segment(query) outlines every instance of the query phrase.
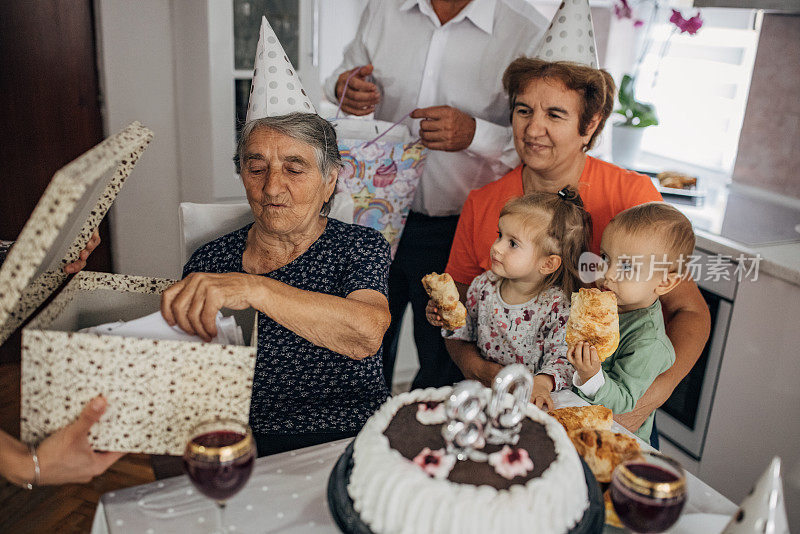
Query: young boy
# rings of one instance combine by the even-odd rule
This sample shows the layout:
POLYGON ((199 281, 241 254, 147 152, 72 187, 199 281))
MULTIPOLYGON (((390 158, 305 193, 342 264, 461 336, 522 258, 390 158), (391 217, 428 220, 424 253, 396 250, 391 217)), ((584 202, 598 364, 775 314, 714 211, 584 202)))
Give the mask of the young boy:
MULTIPOLYGON (((568 350, 567 358, 575 368, 573 383, 579 395, 591 404, 602 404, 616 413, 629 412, 659 374, 670 368, 676 359, 674 349, 666 334, 659 297, 674 289, 685 276, 685 267, 694 249, 695 238, 690 221, 675 208, 663 202, 653 202, 627 209, 614 217, 603 232, 601 243, 601 255, 607 266, 605 277, 597 283, 599 287, 614 292, 617 298, 619 316, 620 342, 616 351, 601 363, 595 348, 582 341, 568 350)), ((649 442, 654 417, 652 413, 635 434, 646 442, 649 442)))

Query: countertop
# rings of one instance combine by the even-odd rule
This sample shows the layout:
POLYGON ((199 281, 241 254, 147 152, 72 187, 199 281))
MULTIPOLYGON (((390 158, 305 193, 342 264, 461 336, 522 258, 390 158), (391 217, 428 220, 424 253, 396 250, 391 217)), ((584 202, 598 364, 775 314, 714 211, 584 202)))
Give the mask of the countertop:
POLYGON ((679 197, 664 194, 664 199, 682 211, 691 221, 695 230, 697 248, 712 255, 721 255, 735 262, 743 256, 749 262, 756 258, 759 274, 766 274, 793 284, 800 286, 800 199, 785 197, 769 191, 732 182, 729 174, 709 170, 643 153, 637 162, 637 171, 655 173, 665 170, 677 170, 698 177, 698 190, 704 192, 702 204, 694 205, 679 197), (755 245, 729 236, 749 234, 760 237, 763 244, 755 245), (779 243, 764 239, 770 232, 789 240, 779 243))
POLYGON ((771 221, 774 213, 793 213, 794 209, 800 215, 800 201, 780 198, 776 195, 745 186, 709 180, 705 185, 706 198, 702 205, 696 206, 684 204, 665 194, 665 200, 679 209, 692 221, 696 236, 696 247, 713 255, 722 255, 735 262, 742 257, 751 262, 756 261, 758 265, 757 273, 770 275, 796 285, 800 286, 800 233, 797 234, 797 240, 793 242, 757 245, 747 244, 725 236, 725 228, 730 226, 730 221, 738 219, 746 224, 754 224, 769 225, 786 224, 784 219, 771 221), (752 199, 754 204, 766 207, 756 212, 745 210, 741 205, 741 199, 752 199), (729 204, 729 198, 735 195, 736 204, 729 204))

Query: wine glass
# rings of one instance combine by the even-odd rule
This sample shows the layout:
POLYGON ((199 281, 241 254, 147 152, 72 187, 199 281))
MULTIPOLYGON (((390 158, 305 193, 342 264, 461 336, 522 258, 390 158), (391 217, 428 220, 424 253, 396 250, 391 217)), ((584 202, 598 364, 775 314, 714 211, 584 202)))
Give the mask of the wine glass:
POLYGON ((184 468, 196 488, 206 496, 216 501, 218 526, 217 532, 226 533, 227 529, 223 525, 223 513, 227 500, 244 487, 252 472, 256 451, 251 431, 248 425, 231 419, 216 419, 202 422, 191 429, 183 457, 184 468))
POLYGON ((643 452, 620 463, 613 472, 610 490, 611 499, 615 510, 623 524, 635 533, 661 533, 671 527, 678 519, 686 500, 686 483, 685 472, 678 462, 657 452, 643 452))

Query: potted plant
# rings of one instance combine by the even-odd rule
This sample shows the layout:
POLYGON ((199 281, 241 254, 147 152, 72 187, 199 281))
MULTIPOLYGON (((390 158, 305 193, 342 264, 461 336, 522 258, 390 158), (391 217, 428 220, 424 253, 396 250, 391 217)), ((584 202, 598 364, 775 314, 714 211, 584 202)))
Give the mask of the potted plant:
MULTIPOLYGON (((654 42, 650 37, 650 31, 657 21, 662 18, 660 14, 664 0, 614 0, 614 14, 617 21, 629 21, 641 40, 636 40, 630 51, 638 56, 632 67, 632 75, 624 75, 620 84, 618 97, 619 108, 614 111, 625 119, 612 125, 612 156, 615 163, 624 167, 635 166, 645 128, 659 124, 654 105, 636 101, 634 93, 635 82, 640 73, 643 62, 654 42)), ((699 11, 687 19, 679 10, 672 9, 668 21, 672 27, 667 39, 662 43, 658 56, 658 61, 666 55, 673 37, 678 34, 696 35, 704 23, 699 11)), ((653 85, 658 77, 658 62, 653 79, 653 85)))
POLYGON ((626 73, 623 77, 618 94, 619 107, 613 113, 623 116, 625 120, 616 122, 612 126, 612 156, 615 163, 624 167, 634 166, 640 149, 643 132, 646 127, 659 124, 654 105, 637 101, 634 94, 635 79, 626 73))

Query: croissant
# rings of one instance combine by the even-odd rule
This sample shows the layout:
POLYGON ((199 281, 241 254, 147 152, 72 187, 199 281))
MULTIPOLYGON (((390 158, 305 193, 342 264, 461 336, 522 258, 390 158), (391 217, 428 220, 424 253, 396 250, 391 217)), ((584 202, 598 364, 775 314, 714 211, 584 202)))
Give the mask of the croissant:
POLYGON ((589 405, 591 406, 573 407, 566 407, 552 410, 548 413, 566 428, 567 432, 586 428, 606 430, 610 430, 613 420, 613 414, 611 410, 604 406, 600 405, 589 405))
POLYGON ((619 345, 620 337, 616 295, 610 291, 601 291, 595 288, 588 289, 582 288, 576 293, 572 293, 570 314, 566 327, 566 343, 570 348, 582 340, 596 347, 601 362, 613 354, 619 345))
POLYGON ((462 327, 466 324, 466 309, 459 299, 459 295, 455 283, 450 275, 446 273, 438 274, 434 272, 423 277, 422 283, 427 293, 437 306, 439 313, 443 321, 443 328, 450 330, 455 330, 462 327))
POLYGON ((615 433, 609 430, 583 429, 568 432, 568 436, 595 476, 599 483, 611 482, 612 473, 618 464, 636 455, 640 452, 639 444, 635 438, 619 433, 615 433))

